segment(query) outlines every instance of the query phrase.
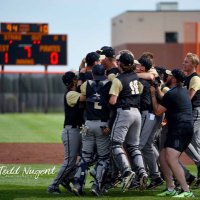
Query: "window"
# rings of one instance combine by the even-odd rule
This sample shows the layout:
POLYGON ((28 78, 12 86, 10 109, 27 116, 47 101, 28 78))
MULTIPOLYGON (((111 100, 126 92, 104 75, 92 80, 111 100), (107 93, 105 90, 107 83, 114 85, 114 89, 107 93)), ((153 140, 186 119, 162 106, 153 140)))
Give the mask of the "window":
POLYGON ((165 42, 168 43, 178 43, 178 33, 176 32, 166 32, 165 35, 165 42))

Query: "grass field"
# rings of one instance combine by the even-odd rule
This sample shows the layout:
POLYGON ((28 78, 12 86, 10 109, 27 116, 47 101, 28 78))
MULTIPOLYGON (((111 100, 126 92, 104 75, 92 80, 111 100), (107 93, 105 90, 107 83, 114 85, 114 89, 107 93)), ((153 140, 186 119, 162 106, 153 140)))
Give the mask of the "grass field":
POLYGON ((32 114, 1 114, 0 117, 0 143, 20 142, 27 143, 31 142, 32 143, 61 143, 60 136, 62 130, 64 117, 63 113, 45 114, 35 114, 30 113, 32 114))
MULTIPOLYGON (((1 164, 1 166, 6 166, 9 171, 13 166, 15 170, 20 167, 18 174, 12 175, 0 175, 0 199, 10 200, 13 199, 19 200, 30 199, 44 200, 57 199, 55 200, 68 199, 72 200, 81 199, 96 199, 92 195, 89 189, 91 185, 90 180, 91 182, 91 177, 88 176, 86 184, 86 196, 82 197, 77 197, 72 194, 66 193, 64 189, 60 187, 62 194, 58 195, 52 195, 47 193, 47 188, 55 176, 57 171, 60 166, 50 165, 22 165, 18 164, 14 165, 5 165, 1 164), (38 170, 51 169, 55 166, 56 168, 55 173, 53 174, 40 175, 38 178, 34 175, 27 174, 23 174, 24 170, 27 170, 31 168, 31 170, 38 170)), ((98 199, 124 200, 137 199, 153 200, 154 199, 170 199, 168 198, 161 198, 154 196, 159 192, 165 187, 163 186, 151 191, 142 191, 144 192, 136 191, 132 191, 122 192, 120 187, 112 189, 106 194, 98 199)), ((197 200, 200 196, 200 191, 195 190, 194 192, 197 200)), ((194 166, 189 166, 190 170, 195 171, 194 166)))
MULTIPOLYGON (((63 188, 59 188, 62 190, 63 194, 59 195, 53 195, 47 194, 47 186, 51 183, 57 172, 60 166, 52 164, 50 165, 43 165, 39 164, 35 165, 31 164, 32 165, 12 164, 6 164, 0 163, 0 199, 10 200, 13 199, 19 200, 34 199, 48 200, 57 199, 55 200, 68 199, 72 200, 81 199, 96 199, 90 192, 91 181, 91 177, 88 176, 86 184, 86 196, 80 198, 76 197, 72 194, 66 193, 63 188), (42 175, 37 178, 36 175, 27 174, 32 173, 38 170, 52 169, 55 165, 55 170, 53 174, 48 174, 42 175), (4 168, 11 172, 11 170, 13 174, 5 174, 4 168)), ((63 114, 5 114, 0 116, 0 143, 13 142, 11 143, 20 142, 36 142, 51 143, 60 143, 60 134, 62 129, 63 119, 63 114)), ((122 192, 120 187, 112 189, 106 194, 98 199, 124 200, 137 199, 153 200, 154 199, 170 199, 168 198, 159 198, 154 195, 160 191, 165 188, 163 186, 153 191, 128 191, 124 193, 122 192)), ((199 189, 194 191, 197 200, 200 198, 200 193, 199 189)), ((189 169, 196 175, 196 170, 195 166, 189 166, 189 169)))

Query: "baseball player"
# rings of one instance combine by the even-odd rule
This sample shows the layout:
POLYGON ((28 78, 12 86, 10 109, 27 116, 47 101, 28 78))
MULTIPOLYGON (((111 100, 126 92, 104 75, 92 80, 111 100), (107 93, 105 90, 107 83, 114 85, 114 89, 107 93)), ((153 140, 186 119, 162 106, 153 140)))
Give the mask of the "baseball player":
POLYGON ((115 78, 119 73, 120 75, 120 71, 117 65, 116 59, 115 56, 115 50, 111 47, 105 46, 101 48, 101 50, 96 51, 99 52, 100 55, 104 56, 104 59, 101 60, 101 64, 106 68, 106 74, 108 78, 108 80, 111 80, 112 82, 113 78, 115 78))
POLYGON ((104 175, 106 172, 109 164, 110 152, 110 141, 109 136, 105 130, 108 126, 109 116, 109 106, 108 108, 109 93, 111 82, 106 79, 105 73, 105 69, 103 65, 96 65, 92 67, 93 80, 86 81, 81 87, 81 93, 86 96, 86 119, 85 125, 87 130, 84 133, 82 137, 82 153, 78 168, 74 178, 75 179, 74 186, 73 190, 75 194, 79 196, 83 194, 84 187, 87 171, 92 161, 93 163, 93 154, 97 153, 97 162, 95 166, 95 179, 91 189, 91 191, 95 196, 99 196, 101 193, 101 188, 104 175), (96 145, 96 152, 93 152, 96 145))
POLYGON ((197 176, 198 180, 197 181, 196 186, 200 187, 200 158, 199 160, 200 154, 200 78, 198 74, 196 72, 196 68, 198 67, 199 63, 199 57, 195 54, 191 53, 187 53, 187 54, 183 62, 183 70, 187 73, 187 77, 185 83, 189 92, 189 94, 192 104, 193 111, 194 129, 194 134, 191 143, 186 151, 187 154, 192 158, 195 163, 197 167, 197 176))
POLYGON ((64 112, 65 110, 64 128, 62 134, 62 140, 64 147, 64 162, 59 171, 56 177, 48 188, 48 192, 50 193, 57 194, 61 193, 60 188, 59 190, 59 185, 61 185, 69 191, 71 191, 70 183, 70 179, 73 179, 75 172, 77 157, 78 156, 80 152, 81 142, 81 137, 79 128, 83 123, 83 109, 80 109, 79 106, 81 102, 85 101, 85 96, 81 95, 80 93, 76 92, 76 88, 77 81, 76 76, 74 72, 68 71, 70 72, 66 72, 62 77, 62 80, 67 89, 66 93, 64 95, 64 112))
POLYGON ((111 139, 112 153, 116 162, 121 172, 123 178, 123 182, 122 189, 125 190, 127 189, 135 176, 135 174, 132 170, 128 159, 125 151, 123 147, 123 143, 125 142, 127 151, 130 161, 134 167, 138 176, 139 176, 140 180, 141 187, 145 187, 147 183, 148 177, 144 167, 143 159, 141 153, 139 149, 139 139, 141 127, 141 115, 138 109, 140 102, 139 86, 138 79, 137 75, 132 71, 135 70, 134 60, 133 56, 127 53, 123 53, 119 58, 120 66, 122 73, 118 77, 114 78, 112 84, 110 92, 111 96, 109 102, 112 105, 116 105, 117 109, 117 115, 113 127, 111 134, 111 139))
POLYGON ((79 78, 77 79, 79 79, 77 84, 78 88, 87 80, 91 80, 93 79, 92 72, 92 67, 97 64, 100 64, 101 60, 100 62, 100 55, 98 53, 94 52, 91 52, 86 55, 86 56, 82 61, 80 67, 79 78), (86 63, 86 67, 85 65, 86 63))
MULTIPOLYGON (((151 178, 151 182, 149 186, 146 188, 150 189, 154 188, 162 184, 163 180, 160 175, 160 172, 158 168, 157 161, 154 154, 153 145, 154 140, 156 132, 157 129, 161 118, 154 115, 152 106, 151 97, 150 91, 151 81, 143 79, 139 79, 143 86, 143 91, 140 98, 140 109, 142 117, 142 126, 140 136, 140 143, 139 147, 142 153, 149 170, 149 175, 151 178)), ((150 70, 152 66, 152 64, 151 60, 145 57, 142 57, 138 59, 141 65, 140 68, 141 72, 146 72, 150 70)))
MULTIPOLYGON (((111 47, 107 46, 103 46, 100 50, 96 51, 102 56, 104 56, 104 59, 101 60, 101 64, 105 66, 106 70, 106 75, 108 79, 108 80, 112 81, 114 78, 120 74, 120 70, 117 64, 116 56, 115 54, 115 50, 111 47)), ((107 175, 104 180, 104 189, 102 190, 106 191, 117 184, 121 182, 121 175, 114 161, 112 156, 111 156, 109 168, 107 175)), ((110 113, 109 128, 112 129, 112 126, 114 122, 116 115, 116 110, 115 108, 110 106, 110 113)))
POLYGON ((116 61, 118 66, 119 64, 119 58, 121 54, 126 53, 131 54, 133 56, 134 60, 134 65, 136 65, 136 69, 137 71, 137 66, 138 66, 141 64, 137 61, 139 60, 136 60, 133 54, 130 50, 126 49, 121 50, 119 51, 117 56, 116 57, 116 61))

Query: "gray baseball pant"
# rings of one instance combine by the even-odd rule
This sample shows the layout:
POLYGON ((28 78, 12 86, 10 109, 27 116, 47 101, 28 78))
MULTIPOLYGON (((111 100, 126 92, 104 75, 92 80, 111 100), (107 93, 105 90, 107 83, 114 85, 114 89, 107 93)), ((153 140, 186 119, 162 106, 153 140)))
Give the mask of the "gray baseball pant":
POLYGON ((200 168, 200 107, 195 107, 197 108, 193 108, 193 112, 194 128, 194 134, 192 138, 192 140, 188 147, 186 151, 187 155, 194 161, 198 168, 199 166, 200 168))
POLYGON ((156 131, 160 125, 161 121, 162 121, 162 117, 155 116, 153 113, 149 113, 149 111, 142 111, 142 125, 140 137, 140 143, 139 147, 142 153, 146 164, 147 164, 149 171, 150 177, 153 179, 160 177, 160 173, 158 167, 157 162, 153 148, 153 144, 156 132, 156 131))
POLYGON ((130 108, 130 110, 123 110, 122 108, 118 108, 117 110, 117 114, 113 127, 111 134, 112 152, 113 155, 116 162, 120 168, 118 169, 120 170, 122 175, 128 170, 131 170, 130 164, 125 151, 123 147, 123 143, 125 142, 128 155, 130 159, 131 164, 135 170, 138 174, 145 172, 143 160, 141 153, 139 149, 139 142, 141 126, 141 115, 138 109, 136 108, 130 108))
POLYGON ((96 152, 94 152, 94 149, 96 145, 97 155, 98 157, 97 163, 95 167, 95 177, 97 182, 96 184, 100 185, 102 181, 103 177, 104 174, 107 169, 109 164, 110 152, 110 139, 108 135, 104 135, 101 127, 106 126, 108 127, 108 122, 103 122, 100 120, 87 120, 85 124, 88 128, 87 132, 86 134, 82 136, 82 154, 78 169, 75 175, 75 180, 82 186, 84 185, 88 168, 89 166, 93 161, 93 156, 96 152))
POLYGON ((52 186, 57 187, 62 181, 66 180, 66 178, 70 179, 71 178, 72 179, 75 173, 76 164, 77 160, 77 156, 80 154, 81 142, 81 138, 80 129, 78 128, 72 128, 72 126, 68 125, 66 125, 62 132, 62 141, 64 145, 64 162, 59 171, 56 177, 53 181, 52 186))

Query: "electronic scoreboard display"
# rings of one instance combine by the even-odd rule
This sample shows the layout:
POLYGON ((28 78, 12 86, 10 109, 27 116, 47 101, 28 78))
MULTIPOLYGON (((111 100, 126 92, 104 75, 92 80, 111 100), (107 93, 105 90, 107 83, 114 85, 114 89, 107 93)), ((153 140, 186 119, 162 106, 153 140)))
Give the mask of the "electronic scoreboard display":
POLYGON ((67 65, 67 35, 56 35, 32 34, 7 33, 0 33, 0 65, 67 65))
POLYGON ((35 33, 48 34, 48 24, 46 23, 0 23, 0 28, 2 33, 12 32, 13 33, 35 33))

